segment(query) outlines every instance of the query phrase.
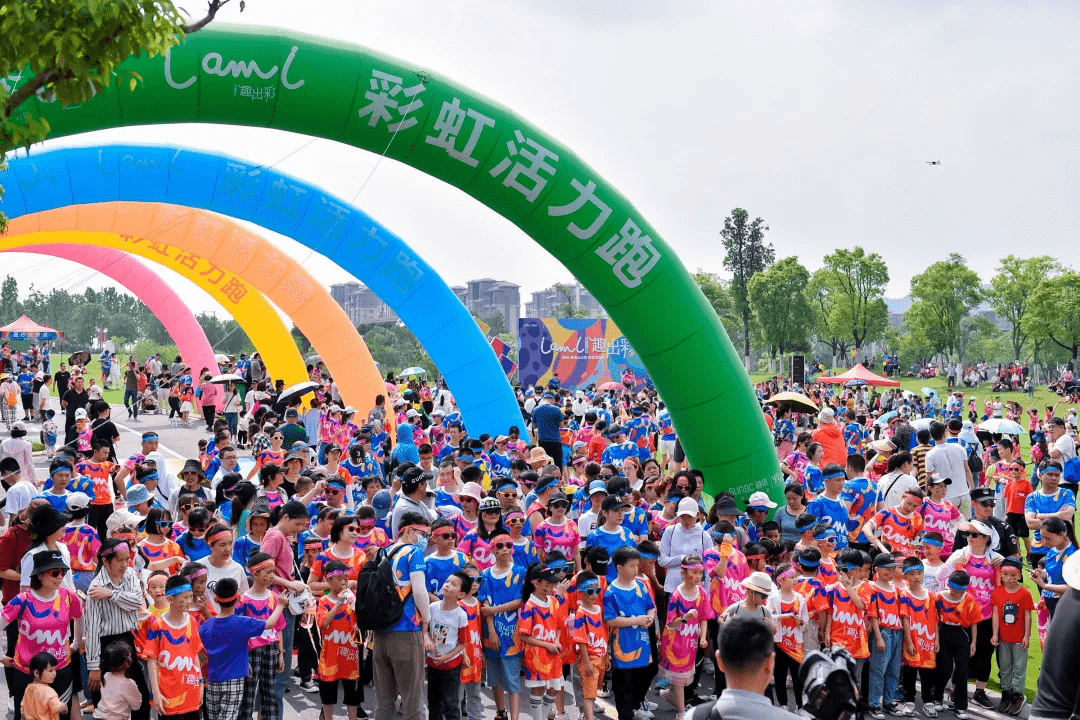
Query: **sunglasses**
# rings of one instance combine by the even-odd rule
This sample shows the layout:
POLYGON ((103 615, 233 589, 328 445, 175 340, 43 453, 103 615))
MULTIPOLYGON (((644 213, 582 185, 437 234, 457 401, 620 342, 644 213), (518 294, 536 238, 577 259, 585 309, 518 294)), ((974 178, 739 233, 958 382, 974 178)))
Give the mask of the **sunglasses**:
POLYGON ((987 507, 991 508, 995 506, 996 501, 992 500, 986 500, 984 501, 979 501, 977 504, 983 507, 987 507))
POLYGON ((498 550, 513 549, 513 543, 507 542, 499 542, 491 545, 492 550, 498 550))
POLYGON ((524 518, 512 518, 506 520, 506 524, 513 526, 522 526, 526 523, 524 518))
POLYGON ((561 508, 568 509, 570 506, 569 502, 563 501, 560 500, 549 504, 549 509, 556 509, 561 508))
POLYGON ((586 595, 592 596, 601 594, 601 589, 597 587, 598 588, 591 588, 581 591, 586 595))
POLYGON ((477 503, 479 502, 475 499, 471 497, 461 497, 459 501, 463 504, 467 502, 470 503, 477 503))
POLYGON ((54 569, 47 571, 48 575, 53 578, 61 578, 65 576, 68 570, 65 569, 54 569))
POLYGON ((684 491, 685 492, 690 490, 690 489, 689 485, 680 485, 675 485, 675 489, 680 491, 684 491))
POLYGON ((188 504, 183 504, 179 506, 179 509, 183 511, 189 511, 194 508, 196 507, 196 505, 191 503, 186 503, 188 504))
POLYGON ((505 499, 515 499, 518 497, 518 493, 514 491, 498 491, 498 496, 505 499))
POLYGON ((341 494, 342 494, 343 491, 335 489, 331 489, 327 491, 327 494, 331 496, 335 496, 341 494))
POLYGON ((456 534, 452 532, 441 532, 439 533, 433 533, 431 537, 438 539, 456 539, 456 534))
POLYGON ((976 539, 982 537, 986 537, 980 533, 976 531, 969 531, 964 533, 963 534, 965 538, 972 539, 976 539))
POLYGON ((490 508, 482 511, 482 514, 495 515, 501 515, 502 511, 499 509, 490 508))

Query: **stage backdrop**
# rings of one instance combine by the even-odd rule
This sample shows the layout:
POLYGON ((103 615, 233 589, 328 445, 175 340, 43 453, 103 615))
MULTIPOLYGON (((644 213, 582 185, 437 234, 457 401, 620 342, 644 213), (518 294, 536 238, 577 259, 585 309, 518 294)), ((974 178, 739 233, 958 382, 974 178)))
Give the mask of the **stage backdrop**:
POLYGON ((546 385, 554 373, 558 373, 563 388, 582 389, 593 383, 599 386, 608 382, 621 382, 624 371, 629 367, 634 373, 634 390, 640 389, 647 383, 647 375, 642 362, 614 322, 608 319, 581 318, 519 318, 518 378, 523 386, 546 385))

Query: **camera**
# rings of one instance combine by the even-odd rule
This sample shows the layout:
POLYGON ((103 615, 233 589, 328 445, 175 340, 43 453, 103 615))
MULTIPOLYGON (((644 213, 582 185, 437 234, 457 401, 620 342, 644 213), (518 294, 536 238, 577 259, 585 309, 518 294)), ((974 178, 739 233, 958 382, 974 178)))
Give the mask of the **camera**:
POLYGON ((859 710, 858 679, 856 675, 856 663, 847 651, 838 648, 827 651, 813 651, 806 656, 799 670, 804 692, 804 705, 800 713, 806 717, 818 720, 846 720, 853 716, 858 718, 862 714, 859 710))

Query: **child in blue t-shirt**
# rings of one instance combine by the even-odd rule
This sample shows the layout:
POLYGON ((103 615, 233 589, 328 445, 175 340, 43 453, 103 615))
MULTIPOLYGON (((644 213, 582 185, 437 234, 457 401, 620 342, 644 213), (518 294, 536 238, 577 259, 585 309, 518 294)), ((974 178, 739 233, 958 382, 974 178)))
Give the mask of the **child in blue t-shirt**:
POLYGON ((234 614, 235 606, 239 597, 237 581, 232 578, 221 578, 214 587, 215 599, 220 609, 217 615, 204 620, 197 630, 208 659, 208 680, 206 688, 205 706, 209 720, 226 720, 226 710, 232 708, 233 712, 240 707, 245 681, 249 674, 248 640, 260 635, 277 624, 287 603, 277 603, 271 615, 265 620, 234 614))
POLYGON ((652 654, 650 644, 650 631, 656 619, 656 606, 648 587, 638 578, 641 555, 635 547, 621 547, 613 553, 611 565, 616 569, 616 577, 609 585, 604 594, 603 607, 604 620, 610 632, 612 646, 612 694, 615 698, 619 720, 632 720, 635 712, 640 709, 656 671, 652 667, 652 654))
POLYGON ((485 630, 483 642, 488 683, 491 687, 500 718, 508 716, 505 693, 509 693, 510 717, 518 717, 520 708, 520 672, 523 647, 517 633, 517 629, 526 570, 513 564, 514 543, 506 530, 498 529, 489 536, 488 542, 496 563, 483 572, 481 584, 477 597, 482 604, 481 615, 485 630))

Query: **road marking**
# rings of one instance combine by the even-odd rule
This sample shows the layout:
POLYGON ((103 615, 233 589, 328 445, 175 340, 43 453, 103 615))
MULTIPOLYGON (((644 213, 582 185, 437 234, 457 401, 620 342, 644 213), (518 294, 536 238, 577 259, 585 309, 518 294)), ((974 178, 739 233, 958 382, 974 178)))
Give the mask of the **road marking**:
MULTIPOLYGON (((158 449, 180 460, 187 460, 186 456, 179 454, 159 441, 158 449)), ((114 420, 113 424, 118 428, 138 436, 140 440, 144 431, 142 430, 136 430, 129 427, 114 420)))

